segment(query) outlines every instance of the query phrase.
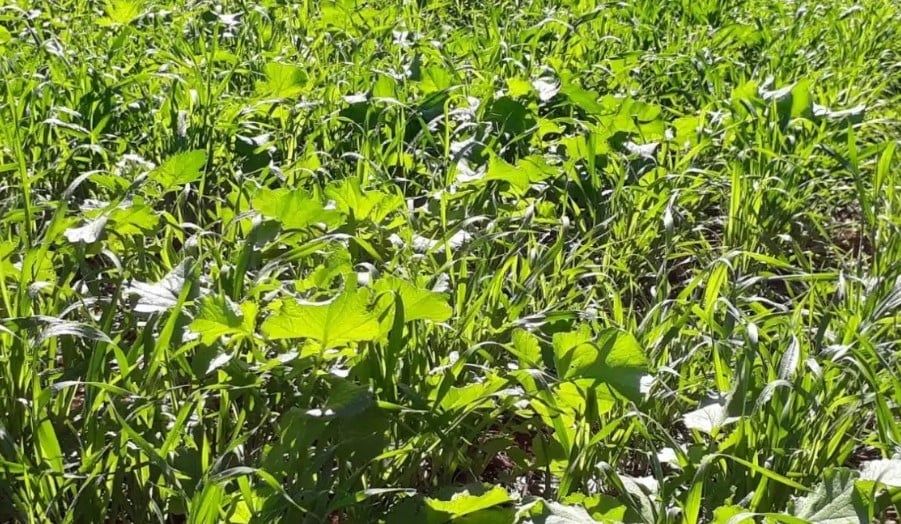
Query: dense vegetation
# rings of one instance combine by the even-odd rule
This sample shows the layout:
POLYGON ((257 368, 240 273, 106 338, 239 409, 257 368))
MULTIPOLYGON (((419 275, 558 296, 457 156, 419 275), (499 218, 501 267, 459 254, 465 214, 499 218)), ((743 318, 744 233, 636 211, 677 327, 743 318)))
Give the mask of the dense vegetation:
POLYGON ((520 522, 862 522, 892 518, 901 497, 901 151, 901 5, 891 0, 812 2, 801 0, 510 0, 328 1, 11 0, 0 13, 0 522, 456 522, 493 524, 520 522))

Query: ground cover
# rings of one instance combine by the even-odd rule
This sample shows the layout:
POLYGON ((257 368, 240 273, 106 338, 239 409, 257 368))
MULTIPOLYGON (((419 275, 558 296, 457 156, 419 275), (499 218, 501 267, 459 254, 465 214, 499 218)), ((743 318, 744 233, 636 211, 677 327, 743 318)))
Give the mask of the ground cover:
POLYGON ((684 0, 605 2, 562 0, 310 2, 18 0, 0 7, 0 519, 29 522, 720 522, 866 522, 893 519, 901 497, 901 328, 901 7, 897 2, 684 0))

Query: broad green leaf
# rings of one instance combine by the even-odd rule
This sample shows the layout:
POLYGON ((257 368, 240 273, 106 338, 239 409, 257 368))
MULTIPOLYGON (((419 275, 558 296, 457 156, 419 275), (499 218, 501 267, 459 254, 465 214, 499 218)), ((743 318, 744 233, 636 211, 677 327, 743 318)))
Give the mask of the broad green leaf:
POLYGON ((117 233, 124 236, 138 235, 142 235, 155 232, 159 221, 159 217, 153 209, 141 200, 135 198, 135 201, 126 203, 119 206, 109 213, 109 222, 113 225, 112 229, 117 233))
POLYGON ((635 338, 629 333, 613 328, 604 329, 594 338, 585 326, 576 332, 557 334, 552 338, 558 374, 564 379, 593 379, 609 386, 627 399, 638 401, 641 397, 641 379, 647 373, 648 365, 647 357, 635 338))
POLYGON ((253 327, 257 306, 252 302, 245 302, 239 306, 231 301, 228 297, 220 295, 210 295, 201 299, 198 316, 192 322, 189 327, 194 332, 200 334, 202 343, 209 345, 227 335, 253 336, 253 327))
POLYGON ((442 411, 452 411, 460 409, 467 410, 475 409, 481 406, 482 401, 496 393, 504 386, 504 381, 493 375, 484 381, 458 387, 450 387, 441 400, 440 404, 442 411))
POLYGON ((599 494, 591 496, 587 496, 582 494, 574 494, 566 497, 563 502, 568 505, 579 506, 584 507, 594 520, 604 522, 612 522, 633 523, 642 522, 641 516, 639 516, 625 504, 616 498, 605 494, 599 494))
POLYGON ((266 79, 258 83, 256 87, 258 94, 280 98, 288 98, 297 96, 303 92, 307 83, 308 77, 303 68, 297 65, 276 62, 272 62, 265 65, 265 73, 266 79))
POLYGON ((252 203, 254 209, 264 216, 278 220, 285 229, 300 229, 318 223, 323 223, 330 227, 340 222, 340 217, 338 212, 334 210, 326 210, 321 202, 303 190, 294 190, 286 188, 274 189, 264 189, 259 190, 254 196, 252 203))
POLYGON ((729 424, 737 420, 737 418, 728 416, 728 405, 729 399, 725 397, 721 397, 713 401, 708 402, 698 409, 687 413, 683 415, 683 422, 688 429, 700 431, 707 434, 716 434, 720 428, 729 424))
POLYGON ((565 80, 560 89, 559 93, 563 95, 568 99, 570 103, 581 109, 586 113, 597 116, 610 113, 610 110, 602 105, 598 102, 599 97, 597 93, 585 89, 575 83, 565 80))
POLYGON ((516 77, 506 79, 507 88, 509 95, 515 98, 523 97, 532 94, 534 90, 532 85, 528 80, 521 78, 514 78, 516 77))
POLYGON ((319 265, 305 278, 295 282, 295 289, 299 291, 305 291, 313 288, 326 289, 332 289, 333 280, 339 277, 354 273, 351 256, 347 249, 340 248, 328 254, 324 263, 319 265))
POLYGON ((533 335, 527 331, 520 329, 513 332, 512 339, 512 351, 520 361, 521 365, 540 369, 544 367, 543 363, 541 350, 538 339, 533 335))
POLYGON ((145 1, 141 0, 111 0, 107 5, 105 9, 107 20, 103 20, 100 24, 115 25, 127 25, 142 15, 145 1))
POLYGON ((428 510, 428 524, 442 524, 451 520, 512 501, 508 491, 499 485, 491 487, 478 485, 473 485, 458 490, 452 494, 441 498, 426 498, 425 503, 428 510))
POLYGON ((485 119, 493 124, 496 131, 500 136, 506 134, 512 137, 517 137, 523 135, 534 127, 536 123, 533 115, 522 103, 508 96, 504 96, 493 101, 486 109, 485 119))
POLYGON ((548 165, 540 155, 533 155, 519 160, 515 166, 510 164, 498 157, 492 157, 485 175, 468 181, 469 184, 478 185, 483 185, 489 181, 495 180, 509 183, 512 187, 521 192, 529 188, 531 184, 541 182, 557 173, 556 169, 548 165))
POLYGON ((404 321, 409 322, 416 320, 429 320, 433 322, 442 322, 448 320, 454 313, 448 303, 448 298, 446 294, 436 292, 416 286, 402 279, 388 275, 379 280, 375 286, 376 291, 381 292, 392 291, 398 293, 403 303, 404 321))
POLYGON ((855 487, 855 479, 851 470, 843 468, 826 471, 823 482, 816 486, 813 492, 795 501, 793 515, 815 524, 855 524, 864 523, 869 521, 863 497, 855 487))
POLYGON ((593 519, 586 509, 580 506, 563 504, 557 502, 541 500, 530 506, 525 507, 520 511, 520 515, 530 517, 529 520, 518 521, 521 522, 527 522, 535 524, 595 524, 597 521, 593 519))
POLYGON ((207 155, 205 151, 200 149, 179 153, 169 158, 165 162, 150 173, 149 178, 158 183, 166 190, 175 189, 186 184, 199 180, 203 176, 202 170, 207 161, 207 155))
POLYGON ((368 310, 369 293, 365 288, 357 291, 345 291, 334 299, 324 303, 299 302, 291 301, 283 302, 278 310, 263 323, 262 332, 270 339, 310 338, 319 342, 323 348, 332 348, 341 346, 351 342, 373 340, 380 335, 380 327, 377 317, 368 310))
POLYGON ((398 195, 390 194, 376 190, 361 190, 359 183, 356 179, 350 178, 326 187, 325 196, 333 200, 337 208, 344 213, 352 216, 355 220, 360 221, 370 219, 374 223, 378 224, 390 213, 403 205, 403 198, 398 195))

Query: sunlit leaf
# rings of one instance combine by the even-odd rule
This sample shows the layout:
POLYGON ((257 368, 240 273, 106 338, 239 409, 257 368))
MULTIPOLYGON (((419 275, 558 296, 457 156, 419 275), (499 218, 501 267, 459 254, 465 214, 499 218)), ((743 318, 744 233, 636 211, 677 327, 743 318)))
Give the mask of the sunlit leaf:
POLYGON ((506 503, 512 500, 507 490, 500 486, 492 486, 472 485, 457 490, 451 494, 440 498, 426 498, 425 503, 429 510, 428 524, 439 524, 506 503))
POLYGON ((418 287, 402 279, 388 275, 380 279, 377 283, 375 289, 380 292, 391 291, 398 293, 402 300, 404 312, 404 321, 408 322, 416 320, 429 320, 433 322, 442 322, 449 319, 454 312, 448 304, 448 295, 418 287))
POLYGON ((378 318, 368 309, 369 293, 365 288, 355 292, 347 290, 329 302, 320 303, 285 301, 278 310, 263 323, 262 331, 270 339, 310 338, 317 341, 325 348, 337 347, 351 342, 373 340, 379 336, 380 332, 378 318))
POLYGON ((253 198, 253 208, 264 216, 278 220, 285 229, 300 229, 315 224, 322 223, 328 225, 334 225, 340 222, 340 214, 335 210, 326 210, 321 202, 303 190, 294 190, 286 188, 274 189, 264 189, 257 192, 253 198))
POLYGON ((220 295, 210 295, 200 299, 200 308, 197 316, 189 326, 191 330, 200 335, 203 343, 209 345, 226 335, 253 336, 253 327, 257 306, 252 302, 246 302, 240 306, 234 303, 227 297, 220 295))
POLYGON ((632 334, 612 328, 603 330, 593 337, 585 326, 578 331, 554 335, 553 342, 557 371, 564 379, 593 379, 609 386, 629 400, 638 401, 641 397, 641 378, 647 374, 648 365, 647 356, 632 334))
POLYGON ((100 238, 106 224, 109 219, 108 215, 101 215, 96 218, 87 221, 83 226, 76 228, 70 228, 65 231, 64 235, 69 242, 74 243, 80 243, 91 244, 97 242, 100 238))
POLYGON ((190 275, 192 260, 186 259, 174 268, 159 281, 155 283, 148 283, 135 281, 126 289, 127 293, 137 296, 137 300, 134 310, 140 313, 152 313, 163 312, 177 305, 179 297, 190 275))
POLYGON ((180 153, 171 157, 150 173, 149 177, 161 185, 166 190, 171 189, 175 189, 186 184, 197 181, 203 176, 202 170, 207 160, 207 153, 203 150, 194 150, 180 153))
POLYGON ((276 62, 271 62, 265 65, 265 80, 258 83, 256 87, 258 93, 262 95, 280 98, 285 98, 294 97, 302 93, 306 86, 308 77, 305 71, 301 66, 276 62))

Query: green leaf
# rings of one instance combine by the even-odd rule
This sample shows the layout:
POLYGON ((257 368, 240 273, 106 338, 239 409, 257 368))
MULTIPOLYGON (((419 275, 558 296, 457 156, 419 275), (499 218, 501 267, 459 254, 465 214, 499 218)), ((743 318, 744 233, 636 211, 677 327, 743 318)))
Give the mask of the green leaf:
POLYGON ((159 221, 159 217, 153 209, 145 204, 139 199, 135 199, 134 201, 121 205, 109 213, 109 222, 113 224, 113 229, 119 234, 125 236, 138 235, 142 235, 155 232, 159 221))
POLYGON ((544 367, 543 365, 542 354, 538 339, 526 330, 518 329, 512 333, 512 351, 520 361, 521 367, 526 366, 540 369, 544 367))
POLYGON ((638 401, 641 397, 641 379, 647 373, 648 365, 647 357, 635 338, 629 333, 613 328, 604 329, 595 338, 584 325, 578 332, 556 334, 553 339, 553 345, 558 375, 565 379, 593 379, 607 385, 629 400, 638 401))
POLYGON ((518 522, 528 522, 536 524, 595 524, 596 522, 583 507, 575 505, 570 505, 544 500, 540 500, 529 506, 524 507, 520 512, 520 516, 527 516, 531 519, 518 522))
POLYGON ((374 223, 380 223, 388 214, 397 209, 403 204, 403 198, 398 195, 390 194, 376 190, 370 190, 362 191, 358 181, 352 177, 326 187, 325 196, 333 200, 337 208, 342 212, 353 217, 357 221, 370 219, 374 223))
POLYGON ((427 523, 432 524, 440 524, 496 506, 513 501, 507 490, 500 486, 491 487, 479 485, 472 485, 458 490, 441 498, 425 498, 425 505, 429 509, 427 523))
POLYGON ((733 505, 731 506, 722 506, 715 509, 713 513, 713 524, 754 524, 754 519, 750 515, 754 515, 741 506, 733 505))
POLYGON ((179 153, 169 158, 165 162, 150 173, 149 178, 158 183, 166 190, 175 189, 186 184, 199 180, 203 176, 202 170, 207 161, 207 155, 205 151, 200 149, 179 153))
POLYGON ((485 120, 493 123, 496 130, 499 135, 509 134, 512 138, 524 135, 527 131, 534 127, 536 123, 533 115, 522 103, 508 96, 504 96, 493 101, 486 109, 485 120))
POLYGON ((326 401, 322 407, 305 411, 306 416, 328 420, 339 418, 345 418, 357 416, 374 404, 374 396, 369 387, 344 379, 334 379, 326 401))
POLYGON ((816 487, 813 492, 796 501, 794 505, 794 511, 790 514, 816 524, 854 524, 870 522, 862 496, 855 487, 855 479, 852 471, 845 468, 838 468, 826 472, 823 482, 816 487))
POLYGON ((627 505, 616 498, 605 494, 599 494, 591 496, 587 496, 582 494, 573 494, 566 497, 563 502, 568 505, 575 505, 584 507, 594 520, 604 522, 641 522, 641 518, 627 505))
POLYGON ((297 65, 287 64, 276 62, 267 63, 264 70, 266 78, 264 81, 258 83, 256 87, 258 93, 265 96, 269 96, 279 98, 284 98, 295 97, 303 92, 307 83, 308 77, 304 69, 297 65))
POLYGON ((278 189, 261 189, 254 195, 252 203, 254 209, 264 216, 277 220, 287 229, 300 229, 316 223, 323 223, 330 227, 340 223, 340 214, 333 210, 326 210, 321 202, 303 190, 294 190, 286 188, 278 189))
POLYGON ((433 322, 442 322, 448 320, 454 312, 448 304, 448 298, 446 294, 436 292, 416 286, 402 279, 389 275, 382 278, 376 283, 375 288, 378 292, 385 292, 392 291, 398 293, 403 303, 404 317, 404 322, 410 322, 416 320, 429 320, 433 322))
POLYGON ((369 294, 365 288, 355 292, 347 290, 331 301, 324 303, 297 302, 293 301, 282 303, 278 311, 263 323, 262 332, 270 339, 310 338, 319 342, 323 348, 332 348, 344 345, 350 342, 374 340, 380 335, 378 318, 367 309, 369 294))
POLYGON ((45 418, 38 427, 36 435, 37 439, 39 457, 57 473, 63 474, 63 454, 53 426, 52 422, 49 418, 45 418))
POLYGON ((481 406, 482 401, 497 393, 504 385, 504 381, 493 375, 483 381, 470 384, 463 386, 449 388, 447 392, 442 398, 440 404, 441 409, 446 412, 462 409, 469 411, 473 410, 481 406))
POLYGON ((226 335, 252 336, 257 307, 254 302, 246 302, 239 307, 227 297, 222 295, 211 295, 201 299, 199 312, 197 318, 190 324, 189 328, 201 336, 201 341, 208 346, 226 335))
POLYGON ((105 9, 108 20, 103 22, 109 25, 127 25, 142 15, 144 7, 144 1, 140 0, 112 0, 107 5, 105 9))
POLYGON ((515 166, 510 164, 498 157, 491 157, 488 168, 484 176, 467 181, 468 184, 477 185, 483 185, 492 180, 506 182, 519 192, 523 192, 533 184, 540 182, 554 175, 558 171, 547 164, 543 157, 539 155, 532 155, 519 160, 515 166))

